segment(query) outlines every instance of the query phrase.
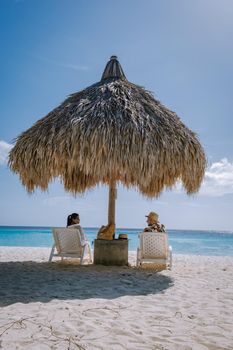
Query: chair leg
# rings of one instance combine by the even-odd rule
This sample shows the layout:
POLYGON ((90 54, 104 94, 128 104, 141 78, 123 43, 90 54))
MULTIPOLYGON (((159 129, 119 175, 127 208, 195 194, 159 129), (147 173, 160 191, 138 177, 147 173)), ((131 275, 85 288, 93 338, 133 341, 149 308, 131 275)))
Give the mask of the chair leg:
POLYGON ((50 257, 49 258, 49 262, 51 262, 53 257, 55 248, 55 244, 54 244, 51 250, 50 257))
POLYGON ((172 250, 170 249, 169 251, 170 255, 170 259, 169 270, 173 269, 172 268, 172 250))
POLYGON ((140 251, 138 247, 137 252, 137 256, 136 265, 138 268, 140 264, 139 260, 140 262, 140 251))
POLYGON ((172 254, 171 252, 170 259, 170 271, 172 268, 172 254))
POLYGON ((85 245, 82 250, 82 253, 80 261, 80 265, 82 265, 84 257, 85 249, 85 245))
POLYGON ((92 254, 91 248, 89 242, 88 244, 88 248, 89 254, 90 262, 93 263, 92 254))

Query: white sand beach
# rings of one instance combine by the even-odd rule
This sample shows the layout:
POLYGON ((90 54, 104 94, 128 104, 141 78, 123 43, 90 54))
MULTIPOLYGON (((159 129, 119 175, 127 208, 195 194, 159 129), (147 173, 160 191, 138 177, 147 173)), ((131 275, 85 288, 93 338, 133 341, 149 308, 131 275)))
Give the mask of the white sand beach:
MULTIPOLYGON (((53 349, 87 349, 120 350, 124 349, 141 350, 145 349, 174 350, 220 350, 233 349, 233 257, 208 257, 175 255, 173 270, 156 273, 152 270, 139 270, 133 267, 80 266, 76 264, 47 263, 50 250, 46 248, 16 248, 0 247, 0 348, 9 350, 18 349, 42 350, 53 349)), ((135 265, 135 253, 130 253, 130 263, 135 265)))

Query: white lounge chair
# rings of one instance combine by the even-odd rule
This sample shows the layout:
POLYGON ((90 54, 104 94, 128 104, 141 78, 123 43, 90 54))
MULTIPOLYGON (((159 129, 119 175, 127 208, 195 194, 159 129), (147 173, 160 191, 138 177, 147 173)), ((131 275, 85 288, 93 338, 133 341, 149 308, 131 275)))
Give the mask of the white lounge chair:
POLYGON ((148 266, 154 267, 153 265, 157 266, 159 270, 160 269, 170 269, 171 271, 172 265, 172 247, 168 245, 168 238, 166 233, 148 232, 143 232, 139 234, 139 246, 137 250, 137 267, 142 266, 144 262, 148 266))
POLYGON ((60 257, 63 259, 64 257, 75 258, 80 259, 80 264, 82 264, 84 259, 85 251, 87 252, 89 262, 93 263, 92 262, 92 254, 90 245, 88 241, 82 241, 80 233, 77 228, 54 228, 52 229, 54 240, 54 244, 52 248, 50 253, 49 262, 51 262, 53 257, 60 257), (57 252, 55 254, 55 247, 57 252))

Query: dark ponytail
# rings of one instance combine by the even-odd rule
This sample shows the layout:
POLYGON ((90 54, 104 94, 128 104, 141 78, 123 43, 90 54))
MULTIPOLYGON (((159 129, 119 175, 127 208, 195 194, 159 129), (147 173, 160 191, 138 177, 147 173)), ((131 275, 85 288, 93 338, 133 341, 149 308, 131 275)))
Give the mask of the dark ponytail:
POLYGON ((77 219, 75 218, 79 217, 79 214, 75 213, 73 213, 67 217, 67 227, 71 225, 72 225, 73 219, 77 219))

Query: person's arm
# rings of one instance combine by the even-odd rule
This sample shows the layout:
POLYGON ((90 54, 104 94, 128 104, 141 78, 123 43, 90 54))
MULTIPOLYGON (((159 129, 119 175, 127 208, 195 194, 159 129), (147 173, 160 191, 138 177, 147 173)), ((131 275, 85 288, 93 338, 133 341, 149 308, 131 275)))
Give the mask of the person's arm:
POLYGON ((152 232, 152 229, 150 227, 146 227, 144 230, 144 232, 152 232))
POLYGON ((77 227, 80 233, 80 237, 81 243, 82 246, 86 244, 88 241, 88 240, 84 232, 82 227, 80 226, 82 225, 78 225, 75 227, 77 227))
POLYGON ((166 232, 165 226, 162 224, 160 224, 160 232, 166 232))

